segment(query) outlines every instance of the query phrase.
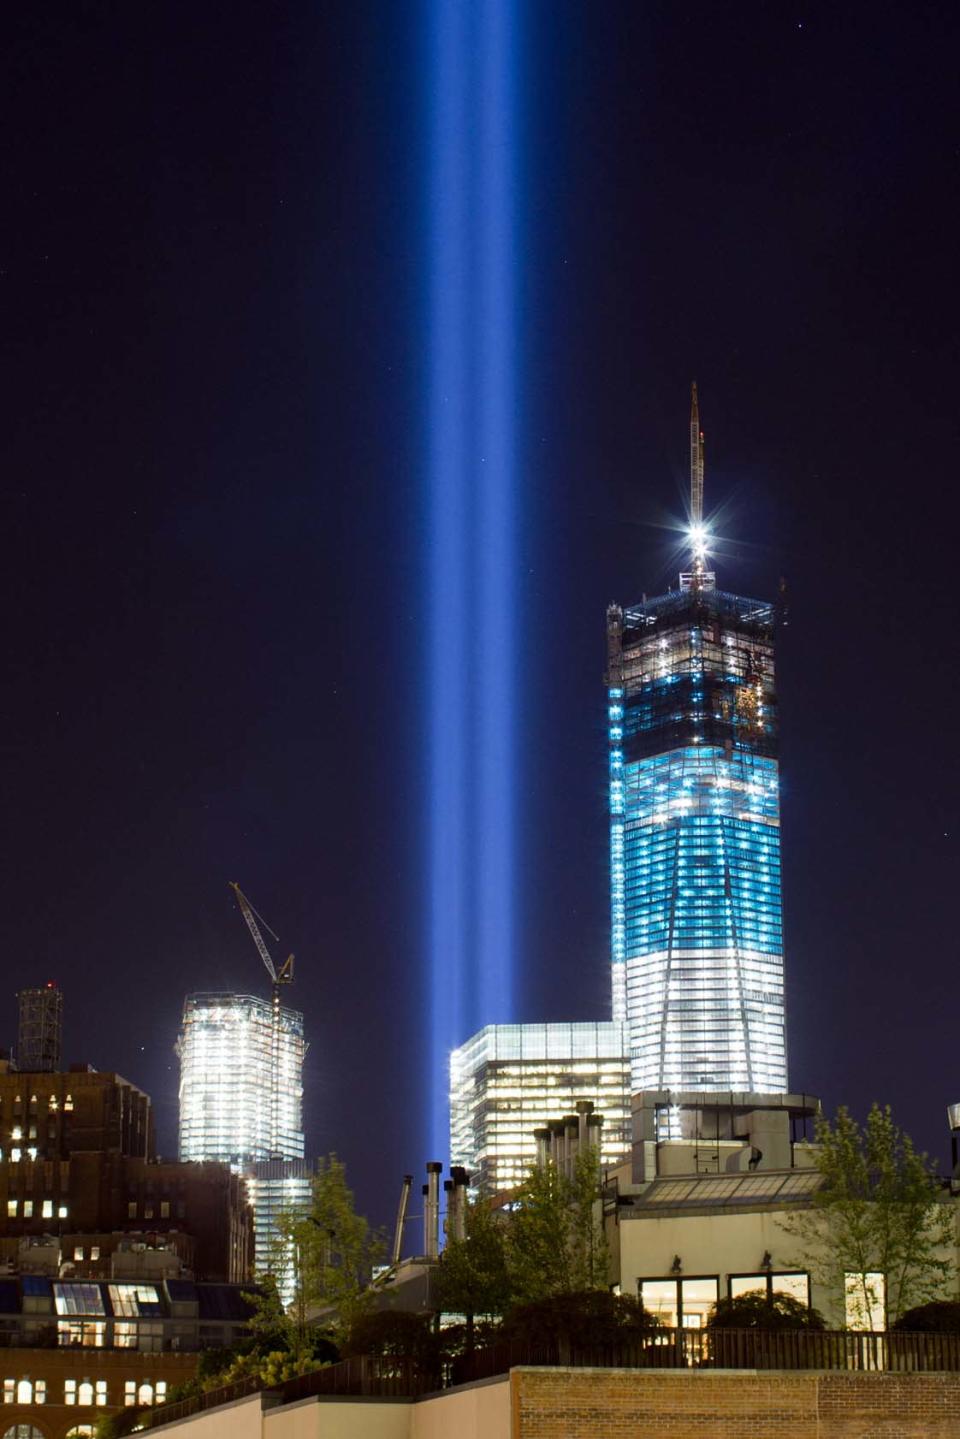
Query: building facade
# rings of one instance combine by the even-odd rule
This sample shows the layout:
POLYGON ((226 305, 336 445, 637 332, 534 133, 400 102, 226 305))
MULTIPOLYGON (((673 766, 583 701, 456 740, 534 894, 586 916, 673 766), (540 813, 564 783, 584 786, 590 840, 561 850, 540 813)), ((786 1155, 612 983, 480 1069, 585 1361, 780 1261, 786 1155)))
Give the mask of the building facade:
POLYGON ((180 1061, 179 1152, 181 1160, 218 1160, 236 1165, 271 1159, 302 1159, 305 1151, 302 1118, 303 1015, 280 1005, 276 1023, 274 1006, 268 1001, 248 994, 194 994, 186 998, 177 1050, 180 1061))
POLYGON ((774 655, 775 605, 719 591, 706 567, 702 530, 696 536, 693 569, 680 577, 680 588, 627 609, 614 604, 607 612, 607 674, 613 1017, 626 1025, 633 1091, 666 1089, 783 1092, 787 1085, 780 868, 779 781, 774 655))
POLYGON ((512 1189, 521 1182, 537 1154, 535 1130, 576 1109, 578 1102, 591 1101, 604 1122, 600 1131, 601 1162, 605 1165, 618 1164, 629 1147, 629 1075, 621 1024, 606 1022, 495 1025, 484 1028, 450 1054, 451 1163, 469 1171, 473 1186, 488 1194, 512 1189))
POLYGON ((302 1072, 305 1047, 302 1013, 254 996, 219 993, 187 996, 177 1048, 180 1063, 179 1151, 181 1160, 217 1160, 228 1163, 245 1178, 254 1213, 256 1273, 276 1269, 274 1220, 279 1211, 306 1210, 311 1198, 310 1167, 304 1158, 305 1144, 302 1117, 302 1072))
MULTIPOLYGON (((26 1250, 50 1252, 58 1272, 60 1264, 92 1264, 98 1276, 113 1275, 114 1255, 169 1250, 177 1265, 204 1279, 238 1283, 249 1276, 253 1260, 251 1215, 243 1184, 226 1164, 162 1162, 156 1158, 152 1106, 148 1095, 121 1076, 78 1065, 58 1073, 19 1071, 0 1061, 0 1257, 22 1269, 26 1250)), ((121 1267, 138 1261, 121 1259, 121 1267)))

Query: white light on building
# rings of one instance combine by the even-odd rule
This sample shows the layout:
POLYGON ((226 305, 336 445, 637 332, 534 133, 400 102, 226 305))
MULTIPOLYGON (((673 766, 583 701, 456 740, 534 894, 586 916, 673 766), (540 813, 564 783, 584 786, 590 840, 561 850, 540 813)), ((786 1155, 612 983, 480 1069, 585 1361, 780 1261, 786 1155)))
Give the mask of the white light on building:
POLYGON ((179 1155, 182 1161, 223 1161, 245 1176, 254 1213, 256 1272, 261 1273, 275 1265, 273 1220, 281 1210, 306 1210, 310 1200, 310 1167, 304 1160, 305 1144, 302 1117, 302 1072, 305 1049, 302 1013, 251 995, 215 993, 187 996, 176 1050, 180 1060, 179 1155))
POLYGON ((473 1184, 489 1194, 518 1186, 536 1157, 534 1131, 573 1112, 578 1101, 590 1100, 603 1119, 601 1134, 601 1163, 605 1166, 621 1163, 630 1147, 629 1063, 624 1051, 623 1027, 617 1022, 583 1022, 497 1025, 485 1027, 450 1055, 451 1163, 469 1170, 473 1184))

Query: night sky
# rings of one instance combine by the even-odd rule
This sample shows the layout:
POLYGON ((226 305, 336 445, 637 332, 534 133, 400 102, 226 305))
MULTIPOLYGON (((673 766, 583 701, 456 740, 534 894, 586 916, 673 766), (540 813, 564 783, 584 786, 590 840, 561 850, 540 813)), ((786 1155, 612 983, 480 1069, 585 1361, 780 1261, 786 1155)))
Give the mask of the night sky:
MULTIPOLYGON (((162 1151, 175 1153, 177 1067, 172 1051, 184 993, 198 988, 266 992, 266 977, 226 884, 237 879, 298 959, 294 1001, 306 1011, 308 1152, 340 1152, 368 1212, 387 1220, 403 1173, 424 1164, 425 755, 425 12, 416 3, 72 3, 21 6, 5 15, 0 156, 5 630, 2 1044, 15 1042, 16 989, 55 977, 66 992, 66 1058, 121 1071, 154 1096, 162 1151)), ((675 584, 677 524, 684 511, 689 380, 698 379, 707 456, 706 503, 727 541, 715 562, 722 588, 769 597, 786 577, 791 617, 779 647, 790 1084, 861 1113, 876 1097, 943 1163, 948 1152, 944 1105, 960 1098, 958 1068, 957 452, 958 6, 951 4, 532 2, 523 6, 519 283, 518 866, 521 1019, 606 1018, 609 1002, 603 662, 605 608, 675 584)))

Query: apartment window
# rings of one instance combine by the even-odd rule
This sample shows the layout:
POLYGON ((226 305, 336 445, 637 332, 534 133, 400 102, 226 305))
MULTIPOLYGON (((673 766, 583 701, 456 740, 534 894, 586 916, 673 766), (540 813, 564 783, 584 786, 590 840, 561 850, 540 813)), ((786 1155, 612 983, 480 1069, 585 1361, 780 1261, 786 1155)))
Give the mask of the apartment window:
POLYGON ((60 1315, 105 1315, 106 1311, 100 1285, 93 1282, 55 1282, 53 1286, 56 1313, 60 1315))
POLYGON ((51 1200, 44 1200, 42 1203, 42 1208, 41 1217, 46 1218, 53 1218, 53 1204, 51 1200))
POLYGON ((786 1295, 807 1306, 810 1304, 810 1286, 809 1275, 804 1271, 764 1272, 728 1276, 728 1292, 730 1298, 738 1298, 748 1294, 762 1294, 769 1298, 778 1295, 786 1295))
POLYGON ((34 1382, 28 1378, 23 1378, 19 1380, 4 1379, 4 1403, 16 1403, 20 1405, 44 1404, 46 1400, 46 1380, 40 1379, 34 1382))
POLYGON ((68 1430, 65 1439, 93 1439, 96 1427, 92 1424, 78 1424, 68 1430))
POLYGON ((16 1124, 11 1131, 11 1138, 14 1140, 19 1141, 23 1139, 22 1127, 16 1124))
POLYGON ((128 1218, 137 1218, 137 1205, 136 1201, 130 1201, 128 1204, 128 1218))
POLYGON ((845 1320, 847 1329, 858 1331, 883 1331, 886 1326, 886 1285, 884 1272, 851 1273, 845 1273, 845 1320))
POLYGON ((3 1434, 3 1439, 45 1439, 43 1432, 34 1425, 27 1423, 19 1423, 9 1427, 3 1434))
POLYGON ((137 1385, 135 1380, 125 1381, 124 1398, 124 1403, 125 1407, 134 1407, 137 1403, 137 1385))
POLYGON ((708 1315, 718 1299, 718 1276, 698 1276, 694 1277, 640 1279, 639 1284, 639 1296, 644 1308, 668 1327, 705 1328, 708 1315))
POLYGON ((95 1245, 90 1248, 90 1257, 91 1261, 97 1261, 100 1257, 100 1246, 95 1245))
POLYGON ((58 1343, 60 1347, 104 1347, 106 1326, 104 1321, 71 1319, 58 1321, 58 1343))
POLYGON ((31 1139, 37 1139, 37 1128, 36 1124, 31 1124, 28 1129, 28 1133, 27 1137, 31 1139))
POLYGON ((77 1381, 73 1379, 66 1379, 64 1382, 64 1402, 66 1406, 75 1405, 77 1401, 77 1381))
POLYGON ((72 1095, 68 1093, 64 1099, 64 1111, 73 1111, 74 1105, 72 1095))
POLYGON ((73 1252, 73 1257, 74 1261, 84 1261, 84 1250, 83 1246, 75 1246, 73 1252))
POLYGON ((147 1203, 144 1208, 144 1219, 152 1219, 154 1216, 154 1205, 147 1203))
POLYGON ((170 1203, 167 1199, 160 1202, 160 1218, 170 1218, 170 1203))
POLYGON ((60 1219, 68 1217, 68 1207, 63 1204, 58 1206, 57 1214, 60 1219))
POLYGON ((34 1205, 32 1200, 25 1200, 23 1203, 23 1218, 31 1218, 33 1215, 34 1205))
POLYGON ((7 1218, 16 1218, 18 1211, 18 1201, 14 1199, 7 1202, 7 1218))
POLYGON ((10 1157, 12 1162, 19 1162, 21 1158, 21 1149, 18 1147, 11 1148, 10 1157))

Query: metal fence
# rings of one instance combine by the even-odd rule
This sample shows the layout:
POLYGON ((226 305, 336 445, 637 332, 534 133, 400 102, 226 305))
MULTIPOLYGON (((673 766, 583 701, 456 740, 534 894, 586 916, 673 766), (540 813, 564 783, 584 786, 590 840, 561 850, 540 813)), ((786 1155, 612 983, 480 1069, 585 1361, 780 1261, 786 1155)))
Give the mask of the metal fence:
MULTIPOLYGON (((502 1342, 428 1365, 410 1357, 364 1356, 343 1360, 262 1391, 268 1407, 323 1395, 417 1398, 456 1385, 493 1377, 522 1366, 625 1368, 816 1370, 894 1372, 960 1371, 960 1335, 924 1333, 738 1329, 660 1329, 629 1345, 599 1346, 552 1339, 537 1344, 502 1342)), ((253 1378, 142 1412, 138 1420, 151 1429, 258 1392, 260 1384, 253 1378)))

